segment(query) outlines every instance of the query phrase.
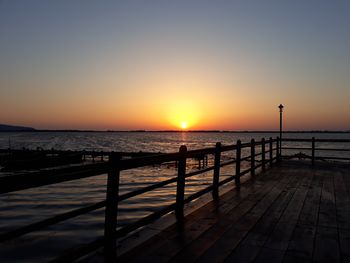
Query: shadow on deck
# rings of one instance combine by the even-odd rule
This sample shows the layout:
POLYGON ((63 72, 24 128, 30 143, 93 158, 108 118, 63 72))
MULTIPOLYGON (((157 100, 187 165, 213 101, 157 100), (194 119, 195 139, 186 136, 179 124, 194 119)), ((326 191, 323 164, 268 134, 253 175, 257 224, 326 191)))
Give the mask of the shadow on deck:
POLYGON ((350 164, 329 164, 317 163, 313 168, 309 163, 286 161, 279 165, 243 183, 239 191, 234 189, 221 196, 217 202, 212 201, 187 216, 182 227, 172 224, 140 245, 118 257, 118 262, 258 262, 327 262, 350 261, 350 164))

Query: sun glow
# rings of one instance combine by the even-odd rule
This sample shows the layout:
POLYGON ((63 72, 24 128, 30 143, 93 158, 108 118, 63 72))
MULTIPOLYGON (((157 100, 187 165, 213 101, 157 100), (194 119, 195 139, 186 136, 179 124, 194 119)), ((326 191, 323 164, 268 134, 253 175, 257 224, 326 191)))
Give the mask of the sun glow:
POLYGON ((195 103, 186 103, 182 101, 183 102, 175 102, 168 108, 167 112, 169 124, 174 128, 183 130, 192 129, 196 127, 200 120, 200 116, 199 112, 198 107, 195 103))

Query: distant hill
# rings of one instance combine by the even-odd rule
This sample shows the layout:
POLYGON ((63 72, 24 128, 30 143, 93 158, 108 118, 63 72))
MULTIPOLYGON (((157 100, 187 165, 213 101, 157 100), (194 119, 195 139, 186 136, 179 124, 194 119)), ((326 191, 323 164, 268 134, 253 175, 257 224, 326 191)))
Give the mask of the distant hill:
POLYGON ((30 127, 16 126, 1 124, 0 125, 0 132, 3 131, 35 131, 35 129, 30 127))

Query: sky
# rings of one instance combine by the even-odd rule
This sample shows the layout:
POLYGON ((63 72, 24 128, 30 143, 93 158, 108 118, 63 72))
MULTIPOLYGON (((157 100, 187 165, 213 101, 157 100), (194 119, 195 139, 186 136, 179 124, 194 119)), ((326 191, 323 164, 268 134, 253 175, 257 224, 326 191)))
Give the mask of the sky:
POLYGON ((277 106, 281 103, 285 106, 283 114, 284 130, 350 130, 350 1, 294 0, 278 1, 180 0, 174 1, 158 0, 92 1, 0 0, 0 123, 35 127, 39 129, 156 130, 180 129, 203 130, 279 130, 279 114, 277 106))

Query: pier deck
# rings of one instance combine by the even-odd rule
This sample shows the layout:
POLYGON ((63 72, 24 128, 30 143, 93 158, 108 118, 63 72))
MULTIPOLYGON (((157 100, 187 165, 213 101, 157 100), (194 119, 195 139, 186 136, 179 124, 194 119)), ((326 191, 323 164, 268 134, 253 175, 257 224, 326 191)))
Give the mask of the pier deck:
POLYGON ((309 163, 285 161, 278 165, 242 184, 239 191, 234 189, 221 196, 218 201, 212 201, 185 217, 182 227, 178 224, 172 225, 132 250, 118 257, 118 262, 272 262, 350 262, 350 164, 330 164, 317 162, 313 168, 309 163))

